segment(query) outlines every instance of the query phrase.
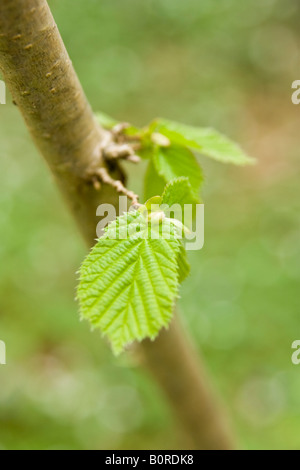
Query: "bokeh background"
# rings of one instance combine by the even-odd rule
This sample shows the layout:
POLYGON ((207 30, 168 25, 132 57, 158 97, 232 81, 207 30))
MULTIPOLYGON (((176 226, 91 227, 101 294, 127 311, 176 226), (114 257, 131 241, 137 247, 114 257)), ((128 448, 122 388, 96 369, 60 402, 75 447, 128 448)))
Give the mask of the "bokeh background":
MULTIPOLYGON (((298 0, 129 0, 53 0, 49 2, 75 67, 94 109, 106 112, 119 119, 142 125, 157 116, 217 128, 241 143, 247 152, 258 159, 257 167, 243 169, 219 164, 200 158, 207 176, 203 194, 206 205, 206 244, 201 252, 189 253, 193 274, 182 287, 180 304, 183 321, 191 334, 231 415, 241 447, 251 449, 300 449, 300 368, 291 363, 291 343, 300 338, 299 284, 300 278, 299 118, 300 108, 291 103, 291 82, 300 78, 299 35, 300 5, 298 0)), ((0 338, 6 342, 8 366, 0 366, 0 449, 176 449, 182 446, 181 431, 158 388, 129 354, 116 359, 97 333, 91 333, 88 324, 79 322, 75 298, 76 273, 86 250, 42 160, 35 149, 17 109, 8 97, 8 105, 0 106, 0 338)), ((131 168, 130 186, 140 192, 143 168, 131 168)))

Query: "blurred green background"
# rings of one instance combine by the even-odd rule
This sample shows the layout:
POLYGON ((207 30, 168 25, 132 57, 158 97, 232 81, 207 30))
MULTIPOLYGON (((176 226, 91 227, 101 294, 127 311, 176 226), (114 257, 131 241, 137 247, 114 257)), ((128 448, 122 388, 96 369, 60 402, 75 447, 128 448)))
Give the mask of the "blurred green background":
MULTIPOLYGON (((206 205, 206 243, 203 251, 191 253, 192 275, 182 288, 180 304, 183 320, 204 356, 213 380, 227 405, 242 447, 250 449, 300 449, 300 368, 291 364, 291 342, 300 338, 299 315, 300 248, 299 187, 300 170, 298 129, 300 108, 291 103, 291 82, 300 78, 299 35, 300 5, 297 0, 127 0, 51 0, 50 5, 78 74, 93 108, 141 126, 158 115, 192 124, 214 126, 240 142, 248 153, 258 158, 257 167, 241 169, 200 159, 207 175, 203 193, 206 205)), ((0 449, 176 449, 182 446, 181 432, 156 385, 140 369, 129 354, 116 359, 97 333, 90 333, 88 324, 79 322, 75 299, 76 273, 86 250, 42 160, 35 149, 17 109, 10 102, 0 107, 1 160, 0 167, 0 339, 6 341, 8 365, 0 367, 0 449)), ((143 166, 131 169, 130 187, 140 191, 143 166)))

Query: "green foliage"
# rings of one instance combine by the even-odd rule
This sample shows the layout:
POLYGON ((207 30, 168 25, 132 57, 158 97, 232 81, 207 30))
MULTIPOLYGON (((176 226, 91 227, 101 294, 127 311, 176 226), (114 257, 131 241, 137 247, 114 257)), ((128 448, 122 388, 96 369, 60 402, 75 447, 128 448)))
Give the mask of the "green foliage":
POLYGON ((180 204, 183 209, 185 204, 192 204, 194 201, 193 193, 191 185, 189 181, 189 178, 185 177, 181 177, 174 180, 167 184, 164 190, 162 197, 162 204, 165 204, 171 207, 175 204, 180 204))
POLYGON ((156 169, 152 160, 148 163, 148 167, 146 171, 144 183, 144 200, 148 200, 149 199, 153 196, 158 194, 162 194, 163 190, 164 190, 165 182, 163 178, 157 173, 156 169))
POLYGON ((159 211, 161 210, 162 198, 161 196, 153 196, 148 200, 146 201, 145 206, 148 212, 148 214, 151 214, 152 212, 159 211))
POLYGON ((161 204, 167 216, 173 218, 180 220, 184 226, 182 230, 186 230, 186 226, 187 227, 191 228, 193 219, 195 215, 195 197, 193 193, 191 185, 187 177, 183 177, 173 180, 167 184, 164 191, 161 204), (190 205, 192 210, 186 211, 185 209, 185 205, 190 205), (168 206, 165 209, 164 206, 168 206))
POLYGON ((254 162, 254 160, 245 155, 245 154, 239 146, 223 135, 211 128, 199 128, 177 123, 163 119, 157 119, 157 130, 162 134, 178 145, 185 146, 195 150, 202 154, 224 163, 232 163, 238 165, 246 165, 254 162))
POLYGON ((193 153, 189 149, 175 144, 168 147, 160 147, 158 146, 154 149, 153 160, 155 168, 160 177, 164 179, 166 183, 176 178, 183 177, 187 177, 190 183, 190 184, 194 198, 194 202, 198 202, 199 198, 200 187, 203 180, 203 175, 200 167, 193 153))
MULTIPOLYGON (((187 277, 190 271, 185 249, 179 238, 188 230, 183 224, 189 225, 191 221, 182 220, 182 209, 185 204, 198 204, 201 185, 204 179, 202 170, 192 150, 199 152, 220 161, 243 165, 252 162, 237 145, 214 130, 191 127, 159 118, 140 130, 133 126, 129 126, 122 132, 140 143, 140 157, 150 160, 145 179, 145 194, 147 201, 137 212, 125 214, 107 227, 104 234, 81 266, 78 293, 82 317, 88 319, 94 328, 98 327, 109 340, 115 353, 119 353, 129 344, 136 340, 140 341, 147 337, 154 339, 162 327, 167 327, 171 318, 180 283, 187 277), (180 210, 168 215, 168 208, 177 204, 180 210), (162 197, 158 196, 166 183, 162 197)), ((118 122, 104 114, 97 114, 98 122, 107 129, 113 128, 118 122)))
MULTIPOLYGON (((145 177, 145 200, 155 195, 160 194, 164 185, 174 179, 182 177, 187 177, 191 186, 194 204, 199 202, 200 191, 204 178, 202 169, 193 152, 199 153, 223 163, 230 163, 238 165, 253 164, 254 160, 248 157, 238 145, 220 133, 210 128, 199 128, 163 119, 158 119, 153 121, 147 126, 141 129, 131 126, 124 130, 124 134, 136 138, 140 143, 139 155, 144 159, 150 160, 145 177)), ((101 125, 109 129, 118 123, 114 119, 99 112, 96 116, 101 125)))
MULTIPOLYGON (((109 225, 81 267, 78 294, 82 317, 89 319, 94 328, 98 327, 111 343, 115 353, 119 353, 129 344, 136 340, 140 341, 147 337, 154 339, 162 327, 167 327, 171 318, 180 283, 188 276, 190 269, 185 249, 180 240, 188 229, 184 225, 190 226, 191 220, 182 220, 184 204, 194 205, 200 201, 200 189, 204 179, 202 170, 192 150, 220 161, 243 165, 252 162, 236 144, 212 129, 202 129, 176 123, 166 120, 158 119, 141 129, 129 125, 123 132, 134 140, 140 143, 140 157, 150 160, 145 177, 145 197, 148 201, 137 212, 125 214, 109 225), (175 209, 168 213, 168 208, 178 206, 178 213, 175 209), (162 197, 157 195, 163 193, 162 197)), ((118 122, 104 114, 97 114, 98 122, 107 129, 113 128, 118 122)))
MULTIPOLYGON (((180 239, 182 230, 180 222, 169 219, 160 211, 158 206, 158 211, 150 214, 144 205, 138 211, 126 213, 108 226, 103 235, 87 257, 80 270, 80 283, 78 289, 81 316, 89 320, 94 328, 99 328, 109 340, 115 353, 120 353, 125 346, 136 340, 140 341, 147 337, 154 339, 162 327, 167 327, 172 317, 175 301, 178 295, 179 283, 183 281, 190 271, 184 248, 180 239)), ((169 199, 175 200, 181 186, 185 185, 187 181, 179 181, 178 184, 174 183, 167 188, 165 193, 169 199)), ((154 198, 153 203, 160 203, 162 198, 154 198)))

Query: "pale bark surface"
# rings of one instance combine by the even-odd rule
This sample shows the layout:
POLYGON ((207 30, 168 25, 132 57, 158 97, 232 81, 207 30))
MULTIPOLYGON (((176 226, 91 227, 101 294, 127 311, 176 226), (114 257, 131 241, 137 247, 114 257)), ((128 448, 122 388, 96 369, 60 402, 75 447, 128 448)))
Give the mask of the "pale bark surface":
MULTIPOLYGON (((96 207, 101 203, 111 203, 117 206, 118 196, 115 190, 108 185, 102 185, 101 190, 97 191, 87 177, 90 171, 104 165, 99 149, 105 132, 96 123, 50 11, 46 0, 0 0, 0 69, 16 103, 22 113, 31 134, 42 154, 50 167, 61 190, 70 207, 89 246, 93 244, 96 237, 96 207)), ((146 366, 149 368, 164 391, 174 412, 189 436, 190 448, 209 449, 229 449, 233 447, 231 435, 221 409, 211 390, 206 376, 189 342, 185 337, 182 329, 175 318, 169 331, 163 331, 155 342, 145 341, 139 346, 146 366)), ((120 177, 119 169, 115 167, 116 174, 120 177)))

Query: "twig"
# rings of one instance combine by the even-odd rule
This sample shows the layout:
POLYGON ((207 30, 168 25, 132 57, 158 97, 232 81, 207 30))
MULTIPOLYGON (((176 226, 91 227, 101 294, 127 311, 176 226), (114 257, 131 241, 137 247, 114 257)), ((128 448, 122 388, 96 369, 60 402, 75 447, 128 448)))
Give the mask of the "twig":
POLYGON ((130 125, 126 123, 121 123, 117 125, 111 130, 106 131, 104 137, 101 142, 100 147, 100 151, 103 158, 107 161, 117 160, 122 159, 127 160, 135 164, 140 162, 140 158, 135 153, 135 151, 140 149, 141 145, 137 137, 127 136, 122 132, 130 125))
MULTIPOLYGON (((126 196, 131 200, 132 200, 132 204, 134 205, 138 204, 139 196, 137 195, 132 191, 128 190, 120 180, 115 180, 111 177, 106 169, 107 168, 100 168, 95 170, 95 175, 97 175, 104 184, 107 184, 111 186, 116 189, 117 192, 122 194, 126 196)), ((97 181, 96 179, 96 183, 97 185, 97 181)))
POLYGON ((110 144, 103 148, 102 153, 103 151, 103 157, 107 160, 111 160, 126 159, 134 163, 138 163, 140 162, 140 158, 136 155, 135 154, 133 146, 126 143, 120 144, 122 143, 117 143, 113 142, 115 143, 110 143, 110 144))

